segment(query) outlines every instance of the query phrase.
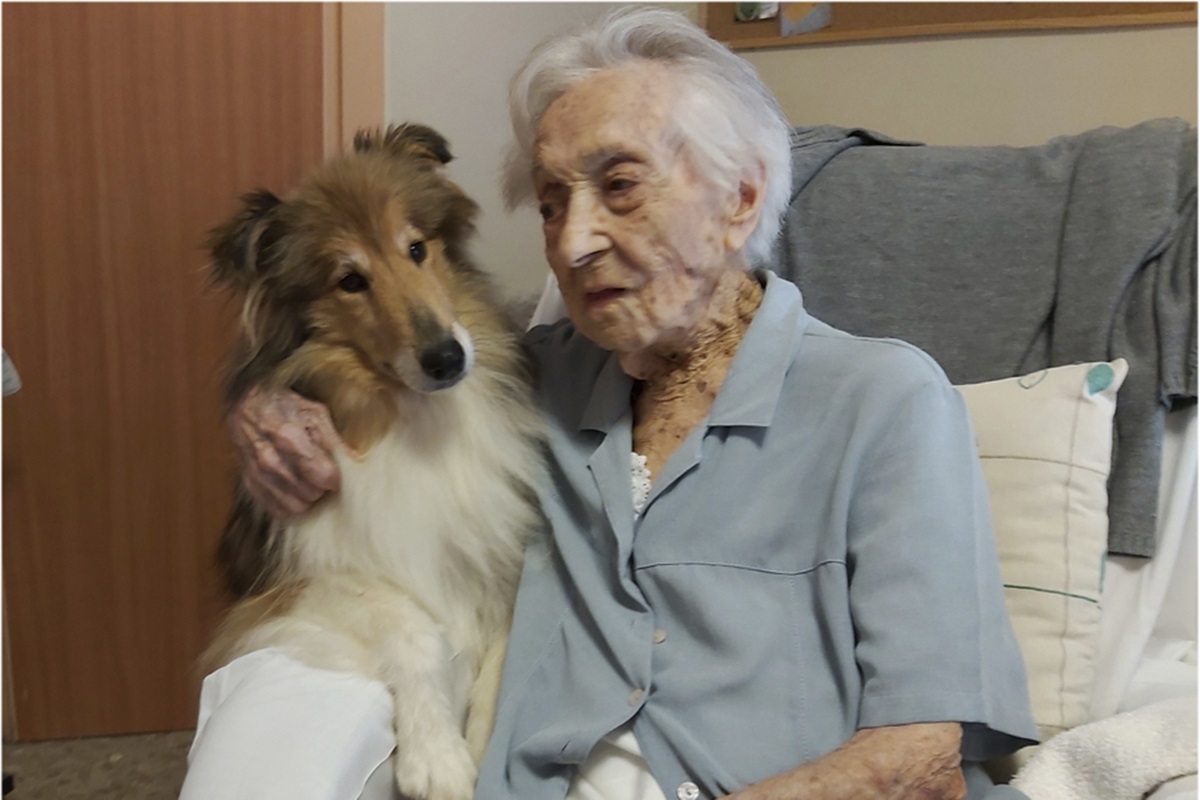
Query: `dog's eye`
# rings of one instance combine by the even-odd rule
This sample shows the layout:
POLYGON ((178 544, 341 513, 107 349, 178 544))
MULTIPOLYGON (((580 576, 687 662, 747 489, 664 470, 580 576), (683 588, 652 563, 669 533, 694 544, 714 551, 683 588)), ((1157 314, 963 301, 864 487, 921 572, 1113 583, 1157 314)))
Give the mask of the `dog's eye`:
POLYGON ((366 291, 369 287, 369 282, 365 276, 357 272, 349 272, 340 279, 338 283, 338 288, 347 293, 356 293, 366 291))
POLYGON ((422 241, 417 241, 409 245, 409 255, 416 264, 421 264, 425 259, 427 255, 427 249, 426 244, 422 241))

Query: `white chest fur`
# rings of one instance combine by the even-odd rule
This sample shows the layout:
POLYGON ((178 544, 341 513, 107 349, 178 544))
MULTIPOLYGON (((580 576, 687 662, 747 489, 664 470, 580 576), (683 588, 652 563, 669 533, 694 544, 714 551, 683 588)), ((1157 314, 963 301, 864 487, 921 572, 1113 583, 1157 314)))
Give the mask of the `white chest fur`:
POLYGON ((340 454, 343 489, 288 526, 284 558, 297 577, 313 582, 325 576, 350 574, 392 586, 410 596, 445 628, 457 646, 474 649, 471 632, 507 614, 518 577, 523 541, 537 521, 524 484, 538 479, 539 452, 531 435, 537 423, 532 411, 502 394, 478 370, 454 388, 433 394, 403 397, 399 422, 360 460, 340 454))

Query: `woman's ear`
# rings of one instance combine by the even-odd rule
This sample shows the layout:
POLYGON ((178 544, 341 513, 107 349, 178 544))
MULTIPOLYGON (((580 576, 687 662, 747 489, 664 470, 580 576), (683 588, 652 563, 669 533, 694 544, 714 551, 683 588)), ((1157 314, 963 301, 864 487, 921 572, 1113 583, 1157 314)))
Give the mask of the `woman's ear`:
POLYGON ((738 186, 736 196, 732 198, 730 204, 731 212, 729 216, 725 239, 726 249, 730 252, 737 252, 743 249, 747 241, 759 224, 766 185, 766 169, 760 162, 743 177, 738 186))

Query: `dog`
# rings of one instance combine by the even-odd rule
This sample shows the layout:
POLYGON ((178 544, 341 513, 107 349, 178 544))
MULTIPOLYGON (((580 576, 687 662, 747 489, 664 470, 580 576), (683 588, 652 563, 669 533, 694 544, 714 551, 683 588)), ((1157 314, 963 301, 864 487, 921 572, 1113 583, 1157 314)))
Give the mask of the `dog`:
POLYGON ((426 126, 407 124, 357 134, 352 152, 320 165, 284 199, 262 189, 244 196, 240 213, 210 233, 213 278, 242 297, 241 340, 230 367, 227 393, 232 402, 252 386, 289 388, 328 407, 334 426, 355 453, 337 453, 343 488, 287 523, 273 523, 241 487, 219 548, 231 588, 243 598, 232 608, 203 661, 207 671, 254 650, 275 647, 314 667, 358 673, 384 682, 394 698, 397 788, 412 800, 468 800, 492 726, 505 647, 525 543, 541 522, 535 488, 542 475, 544 433, 518 331, 496 299, 493 283, 471 263, 466 248, 478 207, 443 172, 451 157, 445 138, 426 126))

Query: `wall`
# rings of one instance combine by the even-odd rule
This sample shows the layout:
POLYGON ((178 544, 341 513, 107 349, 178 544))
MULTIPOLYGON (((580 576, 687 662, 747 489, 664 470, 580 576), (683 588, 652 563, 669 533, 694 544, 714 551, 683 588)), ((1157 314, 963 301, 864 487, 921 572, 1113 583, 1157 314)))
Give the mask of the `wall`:
POLYGON ((1194 26, 1062 33, 982 36, 762 50, 744 53, 778 97, 793 124, 835 124, 866 127, 889 135, 937 144, 1038 144, 1055 135, 1078 132, 1105 124, 1130 125, 1153 117, 1178 116, 1197 123, 1197 40, 1194 26))
POLYGON ((510 137, 507 108, 507 83, 529 50, 546 37, 598 16, 618 3, 483 3, 389 3, 385 13, 386 47, 386 116, 390 121, 419 121, 434 127, 447 137, 456 160, 449 166, 452 176, 480 205, 479 235, 474 250, 478 263, 498 275, 510 292, 531 292, 541 285, 546 274, 539 217, 534 209, 524 208, 508 216, 498 190, 498 170, 510 137))
MULTIPOLYGON (((1156 116, 1178 116, 1197 122, 1195 28, 1156 28, 1097 32, 983 36, 749 51, 743 54, 757 66, 795 124, 837 124, 868 127, 891 135, 939 144, 1030 144, 1103 124, 1127 125, 1156 116)), ((545 276, 539 221, 533 209, 505 213, 497 187, 497 173, 509 136, 505 98, 508 79, 530 48, 547 36, 605 12, 613 3, 392 3, 386 9, 387 119, 424 121, 445 133, 458 159, 450 166, 453 176, 482 206, 476 254, 480 264, 495 272, 510 292, 534 292, 545 276)), ((668 4, 696 18, 697 3, 668 4)))

